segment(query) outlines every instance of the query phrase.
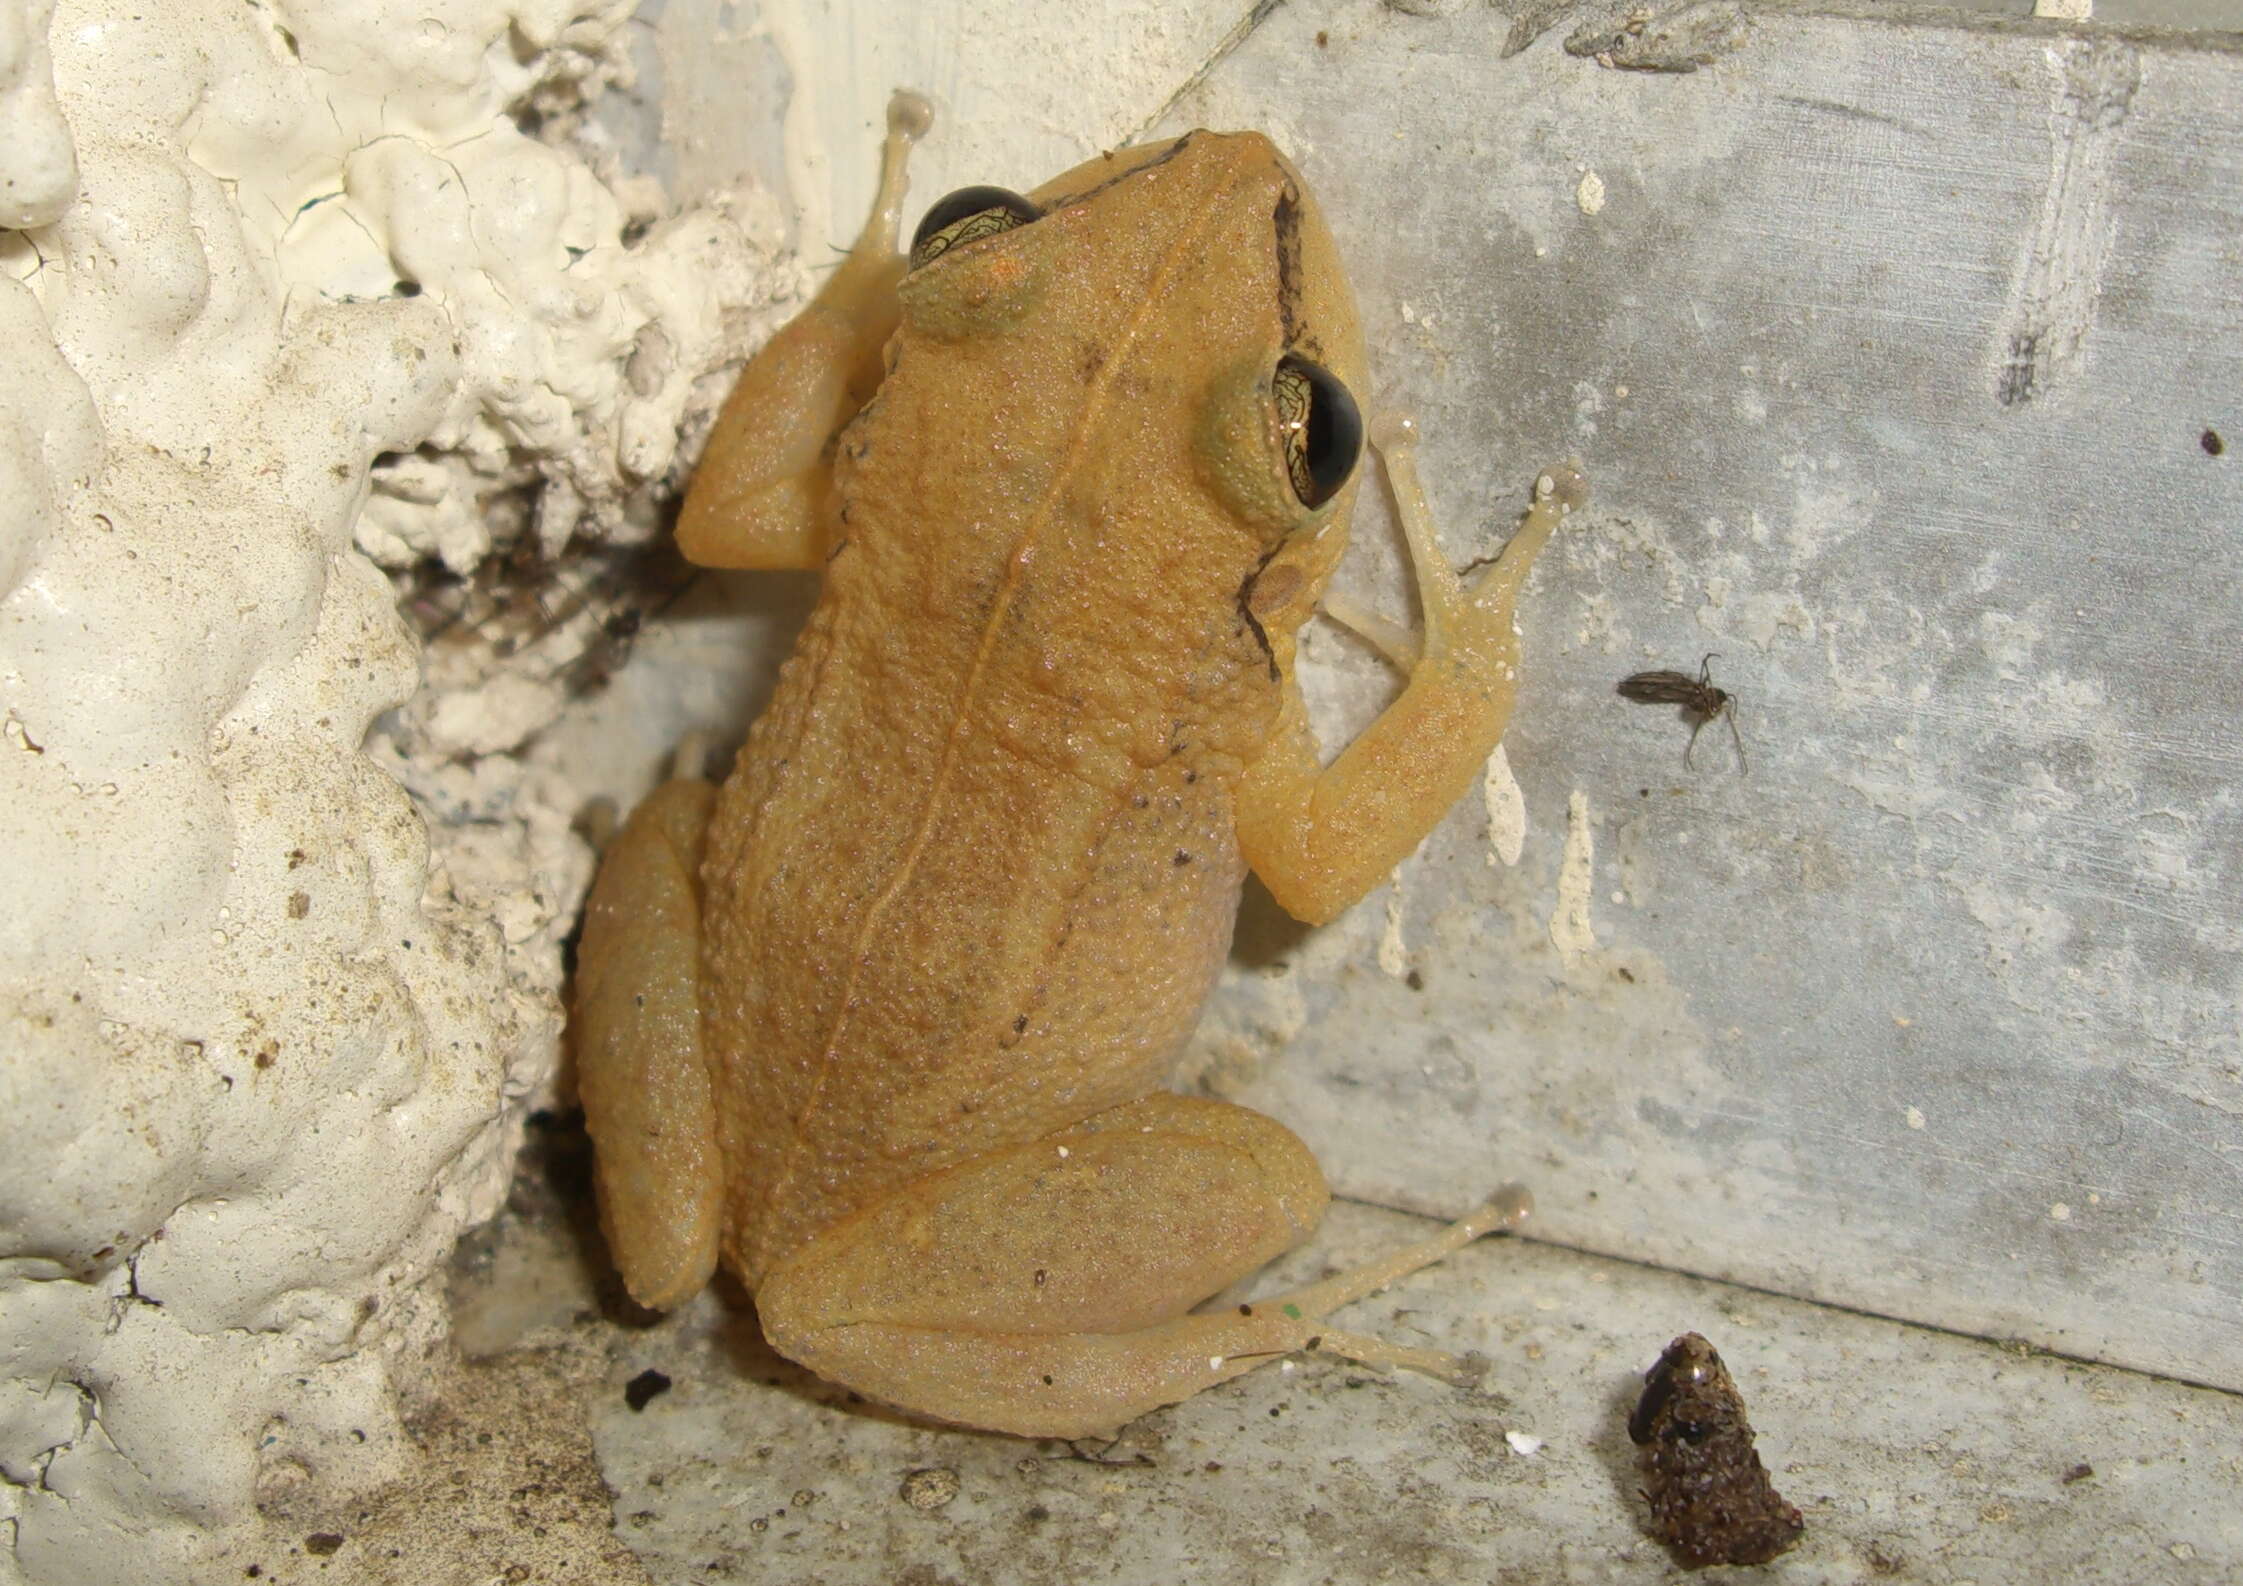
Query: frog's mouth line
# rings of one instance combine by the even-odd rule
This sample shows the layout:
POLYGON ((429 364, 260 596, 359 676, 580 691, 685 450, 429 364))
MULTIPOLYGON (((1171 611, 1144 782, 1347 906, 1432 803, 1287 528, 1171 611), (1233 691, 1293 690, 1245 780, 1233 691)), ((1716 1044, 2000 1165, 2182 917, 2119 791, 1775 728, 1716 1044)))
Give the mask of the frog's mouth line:
POLYGON ((1268 549, 1254 568, 1241 581, 1236 596, 1237 610, 1259 646, 1265 658, 1271 683, 1281 682, 1282 676, 1264 625, 1251 609, 1251 598, 1256 582, 1286 542, 1281 541, 1268 549))

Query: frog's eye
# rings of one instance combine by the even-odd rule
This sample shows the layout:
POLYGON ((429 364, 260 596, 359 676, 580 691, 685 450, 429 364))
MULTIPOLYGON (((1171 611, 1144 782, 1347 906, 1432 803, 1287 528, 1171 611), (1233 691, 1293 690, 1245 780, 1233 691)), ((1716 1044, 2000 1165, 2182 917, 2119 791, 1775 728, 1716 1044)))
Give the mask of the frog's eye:
POLYGON ((1274 380, 1274 397, 1287 470, 1294 493, 1304 508, 1315 509, 1329 500, 1350 477, 1362 450, 1363 432, 1359 410, 1345 386, 1326 369, 1297 355, 1288 355, 1279 363, 1274 380))
POLYGON ((1039 219, 1040 211, 1024 197, 1000 187, 975 186, 957 190, 934 204, 926 213, 915 233, 909 263, 911 269, 919 268, 955 248, 1039 219))

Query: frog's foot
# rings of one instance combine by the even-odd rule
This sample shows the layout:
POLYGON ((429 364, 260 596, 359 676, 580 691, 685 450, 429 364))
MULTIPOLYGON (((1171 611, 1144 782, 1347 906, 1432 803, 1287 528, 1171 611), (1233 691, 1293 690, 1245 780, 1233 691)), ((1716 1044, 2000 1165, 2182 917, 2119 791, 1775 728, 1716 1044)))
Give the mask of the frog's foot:
MULTIPOLYGON (((1533 1214, 1532 1195, 1522 1184, 1509 1184, 1498 1191, 1488 1202, 1429 1238, 1307 1287, 1255 1303, 1254 1309, 1275 1308, 1312 1320, 1380 1290, 1485 1235, 1517 1231, 1533 1214)), ((1484 1357, 1411 1348, 1374 1337, 1320 1327, 1302 1346, 1382 1369, 1412 1369, 1461 1386, 1476 1382, 1487 1368, 1484 1357)))
POLYGON ((1548 469, 1536 482, 1533 505, 1490 567, 1466 584, 1443 556, 1415 464, 1414 423, 1397 417, 1373 428, 1412 561, 1422 610, 1422 630, 1414 635, 1343 600, 1324 607, 1377 645, 1410 676, 1404 691, 1329 765, 1321 763, 1295 680, 1287 673, 1279 725, 1238 786, 1238 830, 1244 856, 1283 908, 1312 925, 1330 920, 1388 877, 1470 787, 1508 724, 1516 695, 1520 650, 1513 617, 1517 596, 1537 554, 1569 512, 1586 500, 1586 483, 1571 464, 1548 469))
POLYGON ((1508 632, 1518 592, 1542 547, 1566 516, 1587 501, 1588 485, 1578 466, 1569 462, 1545 470, 1535 481, 1532 506, 1509 541, 1474 582, 1466 586, 1439 548, 1434 516, 1416 466, 1417 424, 1408 414, 1394 414, 1374 424, 1372 443, 1381 457, 1412 562, 1423 615, 1423 634, 1414 633, 1341 595, 1327 595, 1324 610, 1377 648, 1406 673, 1414 671, 1424 655, 1443 656, 1476 641, 1482 646, 1508 632))
POLYGON ((1323 1315, 1440 1258, 1469 1240, 1517 1221, 1517 1203, 1496 1205, 1390 1257, 1274 1298, 1197 1314, 1189 1309, 1307 1236, 1326 1201, 1322 1178, 1303 1145, 1278 1124, 1238 1106, 1162 1094, 1122 1107, 1043 1140, 974 1159, 903 1189, 824 1233, 765 1275, 755 1294, 763 1328, 775 1348, 827 1378, 913 1412, 1019 1435, 1079 1438, 1111 1430, 1146 1412, 1300 1350, 1320 1349, 1379 1366, 1406 1365, 1455 1379, 1465 1368, 1456 1358, 1328 1329, 1323 1315))
POLYGON ((1524 521, 1486 570, 1467 587, 1438 548, 1433 514, 1415 463, 1417 422, 1405 413, 1382 418, 1374 427, 1372 443, 1382 459, 1396 510, 1407 541, 1424 616, 1422 635, 1339 592, 1327 592, 1321 604, 1326 614, 1371 644, 1406 674, 1414 671, 1425 652, 1444 653, 1460 630, 1486 630, 1498 622, 1507 624, 1520 586, 1540 550, 1564 516, 1587 502, 1587 480, 1571 462, 1548 469, 1535 480, 1533 503, 1524 521))

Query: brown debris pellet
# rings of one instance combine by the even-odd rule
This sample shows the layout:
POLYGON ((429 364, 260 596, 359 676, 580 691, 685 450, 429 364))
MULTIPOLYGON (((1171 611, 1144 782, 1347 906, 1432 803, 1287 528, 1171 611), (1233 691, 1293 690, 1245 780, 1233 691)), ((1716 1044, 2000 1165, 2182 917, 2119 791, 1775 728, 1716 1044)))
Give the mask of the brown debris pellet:
POLYGON ((1765 1563, 1796 1545, 1805 1527, 1799 1511, 1776 1492, 1754 1448, 1754 1434, 1737 1387, 1711 1344, 1703 1336, 1691 1332, 1675 1339, 1647 1375, 1645 1389, 1628 1425, 1630 1436, 1639 1446, 1654 1530, 1687 1567, 1765 1563))

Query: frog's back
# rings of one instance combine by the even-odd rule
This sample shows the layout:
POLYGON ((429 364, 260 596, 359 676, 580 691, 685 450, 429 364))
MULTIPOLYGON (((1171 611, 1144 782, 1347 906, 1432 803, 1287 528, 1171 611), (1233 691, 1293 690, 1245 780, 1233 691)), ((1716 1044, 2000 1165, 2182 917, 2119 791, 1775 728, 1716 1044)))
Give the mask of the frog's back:
POLYGON ((1187 1033, 1226 950, 1241 876, 1230 798, 1238 768, 1266 738, 1276 707, 1267 647, 1241 600, 1269 536, 1210 503, 1197 458, 1209 345, 1243 341, 1243 358, 1273 362, 1285 333, 1267 293, 1284 267, 1267 239, 1238 266, 1239 241, 1285 197, 1274 166, 1174 158, 1173 183, 1264 184, 1235 217, 1219 203, 1157 205, 1158 227, 1091 203, 1054 209, 992 261, 958 257, 907 312, 880 395, 841 440, 842 535, 818 606, 716 809, 705 870, 704 1021, 718 1078, 734 1258, 751 1284, 777 1254, 896 1183, 1004 1144, 1037 1137, 1154 1088, 1187 1033), (1207 306, 1176 300, 1208 268, 1243 269, 1254 279, 1217 284, 1207 306), (1086 255, 1111 259, 1118 226, 1129 236, 1122 273, 1072 268, 1086 255), (1224 304, 1249 300, 1263 324, 1210 325, 1224 304))

